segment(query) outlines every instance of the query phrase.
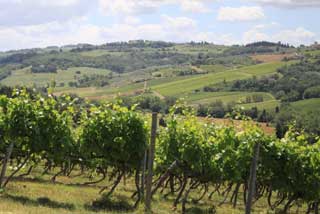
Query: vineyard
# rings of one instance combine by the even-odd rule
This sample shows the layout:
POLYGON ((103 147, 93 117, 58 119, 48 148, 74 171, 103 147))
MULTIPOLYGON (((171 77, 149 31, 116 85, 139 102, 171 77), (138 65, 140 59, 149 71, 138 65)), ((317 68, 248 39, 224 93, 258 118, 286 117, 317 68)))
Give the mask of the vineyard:
POLYGON ((195 115, 192 109, 178 102, 170 110, 169 114, 161 118, 156 136, 149 115, 135 110, 135 106, 129 109, 121 106, 121 102, 98 104, 88 103, 80 106, 77 100, 67 96, 56 97, 28 93, 24 90, 15 90, 10 97, 4 95, 0 97, 0 149, 1 165, 0 186, 1 190, 0 197, 5 197, 12 189, 7 188, 10 183, 18 179, 27 178, 36 171, 46 176, 51 182, 55 182, 59 176, 64 176, 76 181, 80 177, 85 175, 89 179, 81 184, 81 189, 91 185, 104 184, 107 179, 109 185, 101 185, 100 190, 96 192, 111 200, 121 182, 132 182, 134 187, 131 197, 133 199, 132 212, 144 206, 144 202, 150 197, 160 194, 163 199, 169 201, 173 208, 172 212, 185 213, 198 206, 204 200, 209 200, 210 204, 203 213, 216 213, 216 208, 229 203, 234 208, 245 205, 250 193, 254 195, 253 206, 261 201, 268 205, 268 210, 273 213, 319 213, 320 191, 320 141, 318 137, 312 145, 305 134, 297 132, 293 126, 281 140, 265 133, 246 118, 242 130, 230 126, 226 127, 199 120, 195 115), (252 179, 252 162, 255 153, 257 160, 256 179, 254 183, 255 195, 248 182, 252 179), (153 161, 152 142, 154 136, 155 144, 154 164, 151 170, 146 167, 153 161), (153 170, 153 183, 148 182, 153 170), (150 186, 152 191, 147 193, 150 186))

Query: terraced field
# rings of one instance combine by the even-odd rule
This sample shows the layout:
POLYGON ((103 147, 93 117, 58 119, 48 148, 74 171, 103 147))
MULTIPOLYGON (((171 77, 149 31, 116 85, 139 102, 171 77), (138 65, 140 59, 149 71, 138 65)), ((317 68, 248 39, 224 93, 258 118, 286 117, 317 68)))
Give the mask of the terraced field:
POLYGON ((82 56, 93 57, 97 57, 106 55, 110 54, 108 55, 114 55, 119 56, 123 54, 123 52, 119 52, 113 51, 101 50, 101 49, 99 50, 95 50, 82 52, 81 54, 82 56))
POLYGON ((200 69, 201 69, 210 73, 217 72, 224 70, 227 70, 231 68, 228 68, 222 65, 200 65, 200 69))
POLYGON ((251 57, 252 59, 267 63, 268 62, 277 62, 281 61, 286 57, 291 57, 294 55, 292 54, 261 54, 257 55, 252 55, 251 57))
MULTIPOLYGON (((171 96, 179 98, 183 97, 191 104, 204 104, 219 100, 227 103, 233 101, 247 108, 255 107, 266 109, 274 109, 279 103, 272 95, 267 93, 245 92, 202 92, 204 86, 212 85, 221 83, 250 78, 254 76, 259 77, 275 73, 277 69, 285 65, 294 62, 287 62, 279 61, 279 56, 274 56, 270 62, 242 67, 240 64, 230 65, 221 65, 223 64, 192 66, 189 64, 154 66, 148 67, 130 72, 120 73, 114 73, 113 78, 107 81, 111 84, 105 87, 95 87, 81 88, 69 87, 68 83, 74 81, 78 78, 84 75, 96 74, 105 75, 109 74, 111 70, 82 67, 72 67, 66 70, 60 70, 56 73, 32 73, 30 67, 18 70, 12 71, 13 74, 1 81, 1 84, 11 86, 21 85, 28 86, 47 86, 53 79, 56 83, 56 87, 55 91, 57 94, 66 93, 75 93, 80 96, 92 99, 112 99, 117 96, 130 96, 140 94, 147 88, 151 89, 155 95, 161 98, 171 96), (263 96, 263 102, 247 104, 243 103, 247 96, 251 96, 255 94, 259 94, 263 96), (200 72, 196 75, 190 75, 180 76, 179 72, 190 69, 200 72)), ((178 45, 170 48, 160 49, 156 49, 161 52, 165 51, 183 54, 194 54, 205 53, 216 54, 221 53, 225 50, 225 46, 212 46, 214 47, 202 46, 178 45)), ((113 51, 100 49, 98 50, 79 52, 80 55, 91 58, 107 55, 117 55, 128 54, 127 52, 113 51)), ((145 52, 156 51, 147 47, 138 51, 145 52)), ((268 56, 260 55, 263 58, 268 56)))
POLYGON ((171 50, 176 51, 183 54, 191 54, 198 55, 200 52, 205 53, 211 53, 215 54, 222 53, 226 48, 225 46, 221 46, 213 45, 211 47, 205 46, 201 46, 183 45, 177 45, 172 48, 170 48, 171 50))
POLYGON ((320 110, 319 108, 320 106, 320 98, 314 98, 312 99, 308 99, 295 102, 291 103, 292 106, 296 109, 300 111, 307 111, 316 110, 320 110))
POLYGON ((35 84, 38 86, 46 86, 50 81, 55 80, 58 87, 60 83, 64 83, 65 85, 64 89, 68 88, 68 82, 75 80, 75 77, 80 77, 84 75, 90 75, 94 74, 105 75, 109 74, 112 71, 104 69, 99 69, 84 67, 72 67, 66 70, 60 70, 56 73, 32 73, 30 67, 22 69, 13 71, 12 75, 1 81, 2 84, 10 86, 15 86, 19 85, 28 86, 32 86, 35 84))
POLYGON ((235 71, 231 71, 227 72, 222 72, 206 75, 190 78, 173 82, 166 83, 152 87, 152 89, 157 91, 161 94, 165 96, 180 96, 197 89, 200 89, 206 85, 211 84, 218 83, 224 81, 224 80, 229 81, 233 81, 233 80, 249 78, 251 76, 250 75, 235 71))
POLYGON ((239 72, 248 74, 258 76, 269 75, 274 73, 278 70, 277 69, 287 64, 295 63, 293 62, 273 62, 271 63, 265 63, 252 66, 248 66, 238 69, 239 72))
POLYGON ((256 103, 240 104, 238 105, 244 107, 245 109, 249 109, 253 107, 257 107, 258 110, 261 110, 266 109, 264 110, 271 112, 269 111, 273 111, 274 112, 276 107, 279 106, 280 106, 280 101, 273 99, 274 100, 269 100, 262 102, 256 103))
MULTIPOLYGON (((220 83, 224 81, 234 81, 234 80, 251 78, 253 75, 258 76, 268 75, 274 73, 276 69, 286 64, 283 62, 277 62, 275 63, 268 63, 251 66, 247 66, 236 69, 226 70, 227 68, 223 66, 214 66, 206 65, 200 66, 201 69, 209 71, 209 74, 202 75, 182 76, 171 76, 160 78, 154 78, 147 81, 147 87, 154 91, 162 96, 166 96, 185 97, 187 101, 193 104, 198 103, 206 103, 220 99, 224 102, 236 101, 240 101, 248 95, 251 95, 255 93, 239 92, 230 92, 208 93, 202 92, 194 93, 195 90, 202 89, 205 85, 220 83)), ((75 88, 63 89, 64 88, 58 89, 60 92, 73 93, 92 99, 109 99, 119 95, 133 95, 141 93, 144 88, 144 82, 134 83, 132 81, 133 76, 139 77, 139 73, 135 74, 125 74, 120 77, 116 77, 111 81, 115 83, 103 88, 89 88, 79 89, 75 88)), ((264 97, 264 102, 268 102, 272 107, 277 103, 271 95, 266 93, 262 93, 264 97)), ((172 68, 164 68, 159 70, 159 72, 163 72, 167 74, 173 71, 172 68)), ((262 103, 257 103, 257 107, 262 106, 262 103)), ((244 104, 249 106, 254 104, 244 104)))
MULTIPOLYGON (((258 92, 200 92, 202 93, 197 93, 191 94, 185 98, 187 99, 185 100, 189 101, 194 104, 196 103, 199 104, 205 104, 220 100, 225 103, 232 102, 234 102, 243 105, 245 102, 247 96, 260 95, 263 97, 264 102, 274 101, 275 99, 272 95, 268 93, 258 92)), ((253 106, 253 103, 249 103, 252 104, 253 106)))
POLYGON ((197 89, 200 89, 206 85, 219 83, 225 81, 232 81, 236 80, 249 78, 253 76, 259 76, 268 75, 276 72, 278 68, 286 64, 285 62, 278 62, 274 63, 268 63, 251 66, 247 66, 237 69, 230 70, 213 73, 205 75, 198 76, 172 82, 161 84, 151 88, 156 91, 165 96, 184 96, 189 93, 197 89))

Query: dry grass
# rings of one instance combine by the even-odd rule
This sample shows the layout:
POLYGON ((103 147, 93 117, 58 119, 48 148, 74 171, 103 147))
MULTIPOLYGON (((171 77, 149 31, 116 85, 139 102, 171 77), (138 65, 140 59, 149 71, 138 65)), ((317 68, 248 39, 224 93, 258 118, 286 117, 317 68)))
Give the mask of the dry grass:
MULTIPOLYGON (((234 126, 237 130, 241 130, 246 122, 241 120, 235 120, 219 118, 204 118, 198 117, 202 120, 213 123, 218 125, 225 126, 234 126)), ((265 133, 269 135, 274 135, 275 133, 275 128, 271 126, 267 123, 256 122, 252 122, 262 129, 264 132, 265 133)))
POLYGON ((291 57, 294 55, 292 54, 260 54, 258 55, 251 55, 251 57, 254 61, 255 60, 265 63, 275 62, 279 62, 283 60, 286 57, 291 57))
MULTIPOLYGON (((136 209, 132 208, 135 201, 131 197, 135 190, 134 183, 131 178, 127 178, 126 183, 122 181, 114 193, 111 199, 106 200, 105 197, 98 193, 101 186, 110 185, 107 181, 91 186, 79 184, 88 181, 88 176, 84 176, 72 178, 61 176, 57 178, 57 183, 51 183, 50 180, 51 175, 40 176, 40 169, 37 170, 28 178, 16 180, 10 183, 4 193, 0 194, 0 214, 68 214, 73 213, 82 214, 95 213, 99 214, 106 213, 134 213, 139 214, 145 213, 143 203, 136 209)), ((213 198, 209 200, 207 195, 199 203, 193 203, 190 199, 196 199, 201 193, 200 188, 191 192, 187 206, 189 213, 200 214, 210 213, 208 210, 214 206, 218 214, 240 214, 244 213, 243 193, 240 191, 238 197, 237 209, 233 209, 229 199, 221 206, 217 206, 223 199, 222 195, 214 194, 213 198)), ((153 213, 160 214, 177 214, 181 213, 180 205, 175 209, 171 208, 176 195, 170 195, 166 198, 163 197, 164 194, 156 194, 152 203, 153 213)), ((267 203, 265 198, 264 198, 255 203, 253 214, 276 213, 268 209, 267 203)), ((215 189, 210 186, 209 191, 215 189)), ((169 191, 165 188, 164 193, 169 191)), ((296 207, 294 207, 295 212, 296 214, 296 207)))

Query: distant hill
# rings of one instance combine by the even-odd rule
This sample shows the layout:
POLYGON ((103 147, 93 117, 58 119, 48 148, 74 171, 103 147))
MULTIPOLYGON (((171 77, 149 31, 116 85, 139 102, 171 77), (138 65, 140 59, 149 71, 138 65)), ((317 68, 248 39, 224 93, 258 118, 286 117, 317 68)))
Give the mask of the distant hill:
POLYGON ((10 51, 0 53, 0 84, 11 87, 22 86, 33 88, 54 88, 55 94, 70 93, 96 100, 110 100, 118 96, 122 97, 128 105, 135 102, 141 103, 142 108, 160 110, 165 112, 174 99, 183 98, 191 105, 197 108, 201 116, 209 115, 216 117, 223 117, 237 107, 243 106, 247 115, 261 122, 271 122, 281 110, 282 103, 302 101, 312 109, 318 106, 303 100, 316 96, 320 83, 320 52, 313 47, 302 47, 296 48, 287 44, 264 41, 241 45, 226 46, 213 44, 206 42, 175 43, 162 41, 134 40, 126 42, 115 42, 99 45, 83 44, 58 46, 10 51))

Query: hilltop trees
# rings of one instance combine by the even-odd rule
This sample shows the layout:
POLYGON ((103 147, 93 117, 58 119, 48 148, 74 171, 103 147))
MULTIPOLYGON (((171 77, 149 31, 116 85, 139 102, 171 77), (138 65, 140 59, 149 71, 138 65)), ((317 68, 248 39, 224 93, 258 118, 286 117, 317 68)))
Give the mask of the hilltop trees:
POLYGON ((57 66, 52 64, 48 64, 44 65, 42 64, 38 65, 34 64, 33 66, 32 64, 31 71, 33 73, 57 73, 57 66))

